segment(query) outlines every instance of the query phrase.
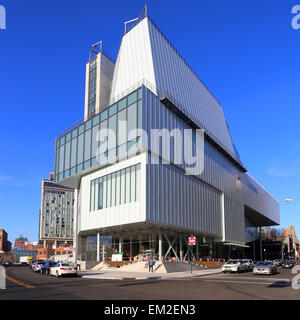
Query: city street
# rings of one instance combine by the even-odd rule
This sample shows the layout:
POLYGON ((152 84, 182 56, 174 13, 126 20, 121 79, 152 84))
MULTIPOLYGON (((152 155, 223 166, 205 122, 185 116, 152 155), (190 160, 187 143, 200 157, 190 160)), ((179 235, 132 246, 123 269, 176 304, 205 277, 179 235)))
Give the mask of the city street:
POLYGON ((300 296, 300 291, 293 289, 290 282, 294 275, 288 270, 279 268, 279 274, 272 276, 255 276, 251 273, 233 274, 218 274, 184 279, 152 280, 138 280, 134 281, 85 279, 80 277, 74 278, 56 278, 32 272, 30 267, 26 266, 9 266, 6 271, 7 279, 7 289, 0 291, 0 300, 17 299, 45 299, 68 299, 75 300, 79 299, 102 300, 158 300, 162 299, 167 300, 228 300, 299 300, 300 296))

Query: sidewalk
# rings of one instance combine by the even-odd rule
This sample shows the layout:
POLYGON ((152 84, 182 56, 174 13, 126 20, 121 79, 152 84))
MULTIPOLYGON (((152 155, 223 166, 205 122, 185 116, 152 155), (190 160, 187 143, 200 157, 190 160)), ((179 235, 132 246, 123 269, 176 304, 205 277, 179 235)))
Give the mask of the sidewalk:
POLYGON ((104 269, 106 270, 92 271, 79 271, 78 274, 84 278, 91 279, 99 279, 118 280, 122 280, 122 278, 135 278, 138 280, 167 280, 182 279, 186 278, 188 279, 195 278, 215 274, 221 273, 221 269, 201 270, 193 271, 193 273, 187 272, 181 272, 167 273, 163 274, 161 273, 139 272, 128 272, 116 270, 110 270, 104 269))

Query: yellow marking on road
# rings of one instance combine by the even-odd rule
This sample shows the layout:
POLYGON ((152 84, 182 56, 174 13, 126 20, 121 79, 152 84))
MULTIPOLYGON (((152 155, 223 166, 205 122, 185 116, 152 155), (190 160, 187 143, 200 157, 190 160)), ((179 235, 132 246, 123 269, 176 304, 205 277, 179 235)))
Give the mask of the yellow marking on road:
MULTIPOLYGON (((34 286, 24 283, 13 278, 7 275, 5 271, 2 271, 2 273, 4 273, 6 279, 21 286, 28 288, 35 288, 34 286)), ((9 268, 5 269, 7 270, 11 269, 9 268)))

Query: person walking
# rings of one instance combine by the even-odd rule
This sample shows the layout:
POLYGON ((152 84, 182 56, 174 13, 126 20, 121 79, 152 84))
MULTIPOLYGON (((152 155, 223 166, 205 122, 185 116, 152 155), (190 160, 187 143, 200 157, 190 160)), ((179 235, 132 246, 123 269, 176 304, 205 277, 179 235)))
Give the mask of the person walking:
POLYGON ((45 271, 48 276, 50 273, 50 263, 47 261, 45 264, 45 271))
POLYGON ((154 272, 153 269, 155 262, 153 258, 150 258, 148 263, 149 267, 149 272, 154 272))

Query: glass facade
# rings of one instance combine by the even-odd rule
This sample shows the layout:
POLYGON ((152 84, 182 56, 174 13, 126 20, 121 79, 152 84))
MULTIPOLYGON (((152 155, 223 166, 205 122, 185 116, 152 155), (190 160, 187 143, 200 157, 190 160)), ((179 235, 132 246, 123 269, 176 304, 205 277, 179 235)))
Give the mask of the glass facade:
POLYGON ((100 164, 104 164, 115 157, 123 155, 141 146, 141 139, 137 134, 136 128, 142 128, 142 88, 140 88, 106 109, 99 114, 93 116, 87 121, 61 137, 56 142, 56 150, 55 177, 56 181, 60 181, 90 168, 100 164), (104 132, 108 129, 112 130, 115 133, 113 137, 100 142, 98 135, 99 131, 104 132), (101 150, 100 154, 97 153, 101 150))
POLYGON ((139 201, 140 199, 141 177, 141 168, 140 164, 138 164, 127 168, 102 177, 91 181, 90 194, 90 211, 96 211, 101 210, 107 208, 113 207, 132 202, 139 201))
POLYGON ((96 95, 96 89, 97 69, 97 58, 96 58, 92 60, 89 65, 89 81, 88 107, 88 115, 89 117, 93 115, 95 113, 96 95))

